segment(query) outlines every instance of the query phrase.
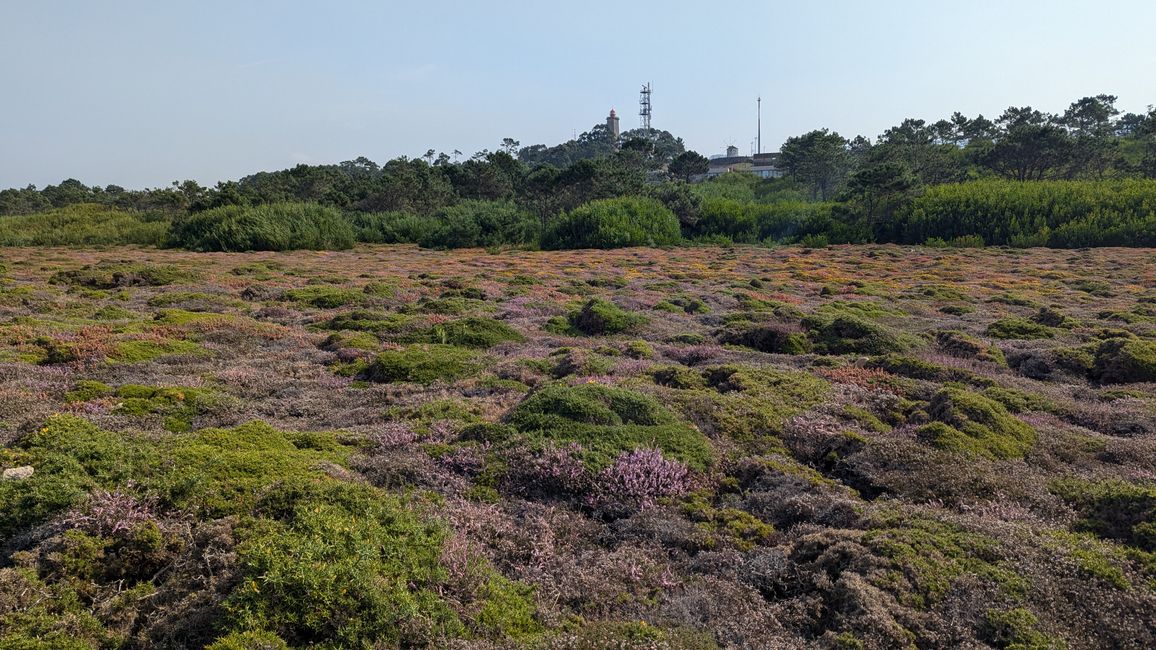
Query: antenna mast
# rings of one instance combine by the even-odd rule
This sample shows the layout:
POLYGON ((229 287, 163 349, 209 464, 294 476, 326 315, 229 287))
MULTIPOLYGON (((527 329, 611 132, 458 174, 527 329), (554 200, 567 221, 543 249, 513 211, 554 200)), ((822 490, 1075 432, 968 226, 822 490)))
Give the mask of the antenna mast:
POLYGON ((761 95, 757 99, 757 153, 760 154, 762 153, 761 146, 761 95))
POLYGON ((642 86, 640 93, 640 127, 649 136, 651 129, 651 117, 652 113, 651 100, 651 95, 652 91, 651 86, 649 82, 642 86))

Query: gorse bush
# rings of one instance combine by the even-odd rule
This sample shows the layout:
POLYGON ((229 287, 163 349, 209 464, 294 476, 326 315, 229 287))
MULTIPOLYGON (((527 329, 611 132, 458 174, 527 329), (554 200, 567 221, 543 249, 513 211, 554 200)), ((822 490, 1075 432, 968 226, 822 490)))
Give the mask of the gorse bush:
POLYGON ((0 246, 94 246, 127 244, 156 246, 164 243, 169 227, 169 218, 160 213, 127 211, 96 204, 77 204, 36 214, 0 218, 0 246))
POLYGON ((168 243, 172 246, 201 251, 238 251, 311 249, 316 250, 338 250, 352 247, 354 240, 353 228, 337 209, 308 203, 276 203, 252 207, 226 206, 175 218, 170 231, 168 243))
POLYGON ((635 197, 621 197, 594 201, 579 207, 565 214, 549 225, 542 238, 542 247, 546 249, 591 248, 612 248, 636 246, 665 246, 679 243, 681 236, 678 218, 663 204, 654 199, 635 197))

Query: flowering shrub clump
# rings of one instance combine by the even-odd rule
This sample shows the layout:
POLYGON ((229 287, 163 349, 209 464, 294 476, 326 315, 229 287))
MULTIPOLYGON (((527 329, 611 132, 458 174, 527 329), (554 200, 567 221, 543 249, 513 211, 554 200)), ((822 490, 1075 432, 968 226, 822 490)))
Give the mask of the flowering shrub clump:
POLYGON ((644 509, 653 506, 659 498, 679 496, 689 491, 692 482, 689 470, 682 462, 665 458, 659 449, 640 448, 620 454, 612 464, 600 473, 597 498, 601 502, 609 502, 619 505, 632 505, 644 509))

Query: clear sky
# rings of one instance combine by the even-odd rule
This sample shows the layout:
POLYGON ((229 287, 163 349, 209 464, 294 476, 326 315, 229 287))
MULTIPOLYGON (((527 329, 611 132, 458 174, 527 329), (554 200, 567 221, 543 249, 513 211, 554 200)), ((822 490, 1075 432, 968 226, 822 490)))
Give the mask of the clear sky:
POLYGON ((438 151, 496 149, 504 136, 527 143, 557 144, 601 121, 612 106, 618 109, 624 130, 637 125, 638 90, 643 82, 653 82, 654 126, 683 137, 688 147, 705 154, 720 153, 729 142, 748 152, 755 135, 755 97, 763 96, 763 149, 775 151, 785 138, 821 127, 873 137, 909 116, 935 121, 954 112, 994 117, 1013 103, 1059 113, 1074 99, 1100 93, 1117 94, 1123 111, 1141 112, 1156 99, 1156 1, 760 1, 633 2, 385 0, 311 2, 227 0, 1 0, 0 16, 0 187, 53 184, 71 176, 89 184, 153 187, 189 177, 206 184, 297 164, 338 162, 363 155, 379 162, 401 155, 419 156, 432 147, 438 151))

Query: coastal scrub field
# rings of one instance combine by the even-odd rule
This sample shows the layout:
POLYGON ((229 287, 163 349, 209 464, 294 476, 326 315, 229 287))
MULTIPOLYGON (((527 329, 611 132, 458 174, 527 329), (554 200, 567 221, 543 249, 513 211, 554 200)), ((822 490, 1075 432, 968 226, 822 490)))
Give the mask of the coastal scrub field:
MULTIPOLYGON (((0 260, 0 648, 647 648, 1156 647, 1156 263, 1151 249, 932 248, 891 245, 773 248, 717 246, 540 252, 362 245, 339 251, 220 253, 118 247, 102 249, 8 248, 0 260)), ((153 243, 163 233, 144 224, 139 243, 153 243)))

